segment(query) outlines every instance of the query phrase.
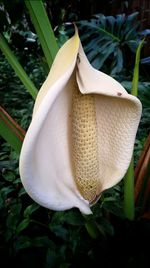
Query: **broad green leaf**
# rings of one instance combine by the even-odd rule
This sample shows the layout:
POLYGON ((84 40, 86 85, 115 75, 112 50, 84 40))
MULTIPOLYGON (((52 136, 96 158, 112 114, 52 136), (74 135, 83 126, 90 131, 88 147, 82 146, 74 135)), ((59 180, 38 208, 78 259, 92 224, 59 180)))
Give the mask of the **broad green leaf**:
POLYGON ((0 34, 0 48, 4 54, 10 64, 26 88, 35 100, 38 91, 31 80, 30 79, 26 73, 23 68, 20 64, 18 60, 9 47, 2 34, 0 34))
POLYGON ((107 19, 109 23, 110 32, 113 34, 114 30, 115 22, 116 19, 112 16, 108 16, 107 19))
POLYGON ((131 29, 131 25, 133 25, 133 24, 139 13, 140 12, 135 12, 126 17, 126 27, 125 32, 129 32, 127 31, 131 29))
POLYGON ((26 7, 28 8, 31 18, 40 41, 45 57, 49 66, 50 68, 52 64, 56 54, 58 50, 58 46, 49 20, 45 10, 43 2, 40 0, 36 1, 28 0, 29 1, 25 1, 26 7))
MULTIPOLYGON (((130 16, 125 16, 125 20, 124 31, 124 37, 127 41, 126 34, 127 36, 129 32, 133 30, 132 29, 136 26, 140 27, 139 26, 139 22, 137 20, 138 12, 136 12, 129 15, 130 16)), ((131 38, 134 39, 134 38, 135 37, 131 38)), ((133 34, 134 36, 134 31, 133 34)))
POLYGON ((103 29, 104 28, 99 28, 99 32, 102 34, 104 34, 104 35, 109 37, 113 39, 111 40, 114 41, 120 42, 120 39, 116 36, 107 30, 103 29))
POLYGON ((107 51, 103 54, 102 52, 101 57, 99 60, 99 63, 97 58, 95 55, 95 59, 92 60, 91 63, 96 69, 100 69, 103 65, 106 60, 113 52, 117 45, 117 43, 115 43, 111 42, 113 43, 109 46, 108 47, 107 51))
POLYGON ((116 60, 113 64, 114 64, 112 69, 111 74, 112 75, 116 73, 118 73, 122 70, 123 66, 123 54, 120 48, 118 47, 114 52, 116 60))
POLYGON ((136 31, 139 27, 140 23, 137 22, 135 26, 134 26, 129 30, 125 36, 125 40, 130 40, 132 38, 133 40, 136 32, 136 31))
POLYGON ((138 46, 140 42, 139 37, 139 31, 138 33, 139 24, 137 16, 138 13, 135 13, 128 16, 124 14, 119 15, 115 16, 105 16, 101 14, 95 15, 92 19, 88 20, 84 20, 79 22, 80 33, 82 38, 81 40, 83 45, 85 49, 85 53, 94 67, 98 69, 102 68, 106 73, 106 71, 112 74, 120 73, 123 69, 124 65, 124 60, 126 56, 125 52, 127 46, 130 52, 135 53, 138 46), (114 43, 116 43, 116 46, 114 46, 112 53, 108 53, 114 43), (106 42, 110 42, 110 47, 106 46, 106 42), (118 56, 120 57, 121 61, 119 62, 118 56), (109 66, 109 62, 111 62, 111 66, 109 66), (103 52, 101 51, 104 46, 103 52))
POLYGON ((102 25, 104 29, 105 29, 107 21, 106 22, 106 17, 102 14, 98 15, 97 15, 94 17, 100 18, 101 25, 102 25))
POLYGON ((15 150, 19 155, 21 149, 23 140, 25 135, 25 132, 14 120, 1 106, 0 109, 0 134, 15 150))
POLYGON ((116 23, 118 27, 117 26, 116 32, 116 36, 120 36, 120 40, 122 38, 121 31, 122 27, 124 23, 125 15, 123 14, 120 15, 120 14, 116 16, 116 23))

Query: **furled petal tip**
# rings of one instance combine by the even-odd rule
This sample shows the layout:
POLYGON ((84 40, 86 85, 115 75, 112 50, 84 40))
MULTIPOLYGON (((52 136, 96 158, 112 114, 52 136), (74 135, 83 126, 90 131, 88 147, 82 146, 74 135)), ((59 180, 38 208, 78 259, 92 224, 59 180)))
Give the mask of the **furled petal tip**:
POLYGON ((82 48, 78 34, 76 29, 75 35, 65 43, 58 53, 56 57, 50 72, 39 93, 35 103, 33 117, 24 141, 20 157, 20 173, 22 182, 29 195, 37 202, 43 206, 55 210, 66 210, 77 206, 83 214, 91 214, 90 206, 96 202, 103 191, 115 185, 122 179, 126 172, 130 162, 133 150, 134 142, 141 114, 141 102, 135 97, 128 94, 121 84, 109 76, 93 68, 88 61, 82 48))

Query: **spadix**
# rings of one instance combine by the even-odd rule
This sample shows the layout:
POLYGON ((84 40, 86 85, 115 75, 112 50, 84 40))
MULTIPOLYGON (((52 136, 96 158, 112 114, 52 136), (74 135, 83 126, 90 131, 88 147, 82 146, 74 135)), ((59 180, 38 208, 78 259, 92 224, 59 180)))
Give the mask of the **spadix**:
POLYGON ((56 57, 50 72, 37 97, 34 108, 33 117, 24 141, 20 157, 20 173, 22 182, 29 195, 38 203, 50 209, 57 210, 65 210, 75 207, 79 208, 82 213, 91 214, 90 206, 97 201, 103 191, 115 185, 122 179, 126 172, 130 162, 133 150, 135 137, 137 130, 141 114, 141 103, 137 98, 127 93, 120 83, 109 76, 93 68, 88 61, 82 48, 78 34, 76 29, 75 35, 65 43, 58 53, 56 57))

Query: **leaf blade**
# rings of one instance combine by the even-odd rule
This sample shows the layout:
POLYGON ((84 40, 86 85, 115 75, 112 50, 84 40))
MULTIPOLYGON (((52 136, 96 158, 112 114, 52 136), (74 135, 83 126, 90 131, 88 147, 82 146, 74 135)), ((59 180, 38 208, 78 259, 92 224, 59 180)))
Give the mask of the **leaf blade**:
POLYGON ((20 153, 22 145, 23 140, 25 135, 25 131, 15 122, 13 118, 11 118, 9 114, 1 107, 0 108, 0 134, 15 150, 18 154, 20 153))
POLYGON ((33 23, 36 31, 38 35, 42 48, 49 67, 51 67, 53 61, 58 50, 58 46, 49 20, 47 15, 42 1, 41 0, 37 1, 33 1, 29 0, 27 1, 25 1, 26 6, 28 9, 33 23))
POLYGON ((9 47, 2 34, 0 34, 0 48, 10 64, 14 70, 15 72, 18 76, 28 91, 34 99, 36 98, 38 91, 29 77, 26 73, 16 57, 13 53, 9 47))

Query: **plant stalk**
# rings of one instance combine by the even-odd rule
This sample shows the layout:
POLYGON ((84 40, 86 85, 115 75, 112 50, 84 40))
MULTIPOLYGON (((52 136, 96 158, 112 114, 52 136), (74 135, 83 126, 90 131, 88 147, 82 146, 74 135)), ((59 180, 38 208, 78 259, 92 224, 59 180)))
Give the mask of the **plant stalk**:
POLYGON ((127 219, 128 218, 130 220, 134 220, 135 213, 134 196, 134 158, 133 155, 127 172, 124 178, 124 213, 127 219))
MULTIPOLYGON (((126 218, 130 220, 134 220, 135 216, 135 212, 134 193, 134 156, 133 154, 132 159, 127 172, 124 178, 124 205, 123 203, 124 210, 124 214, 126 218)), ((139 66, 141 50, 144 43, 144 40, 142 40, 139 45, 136 52, 136 56, 134 70, 132 83, 131 94, 135 96, 138 96, 138 89, 139 71, 139 66)))

